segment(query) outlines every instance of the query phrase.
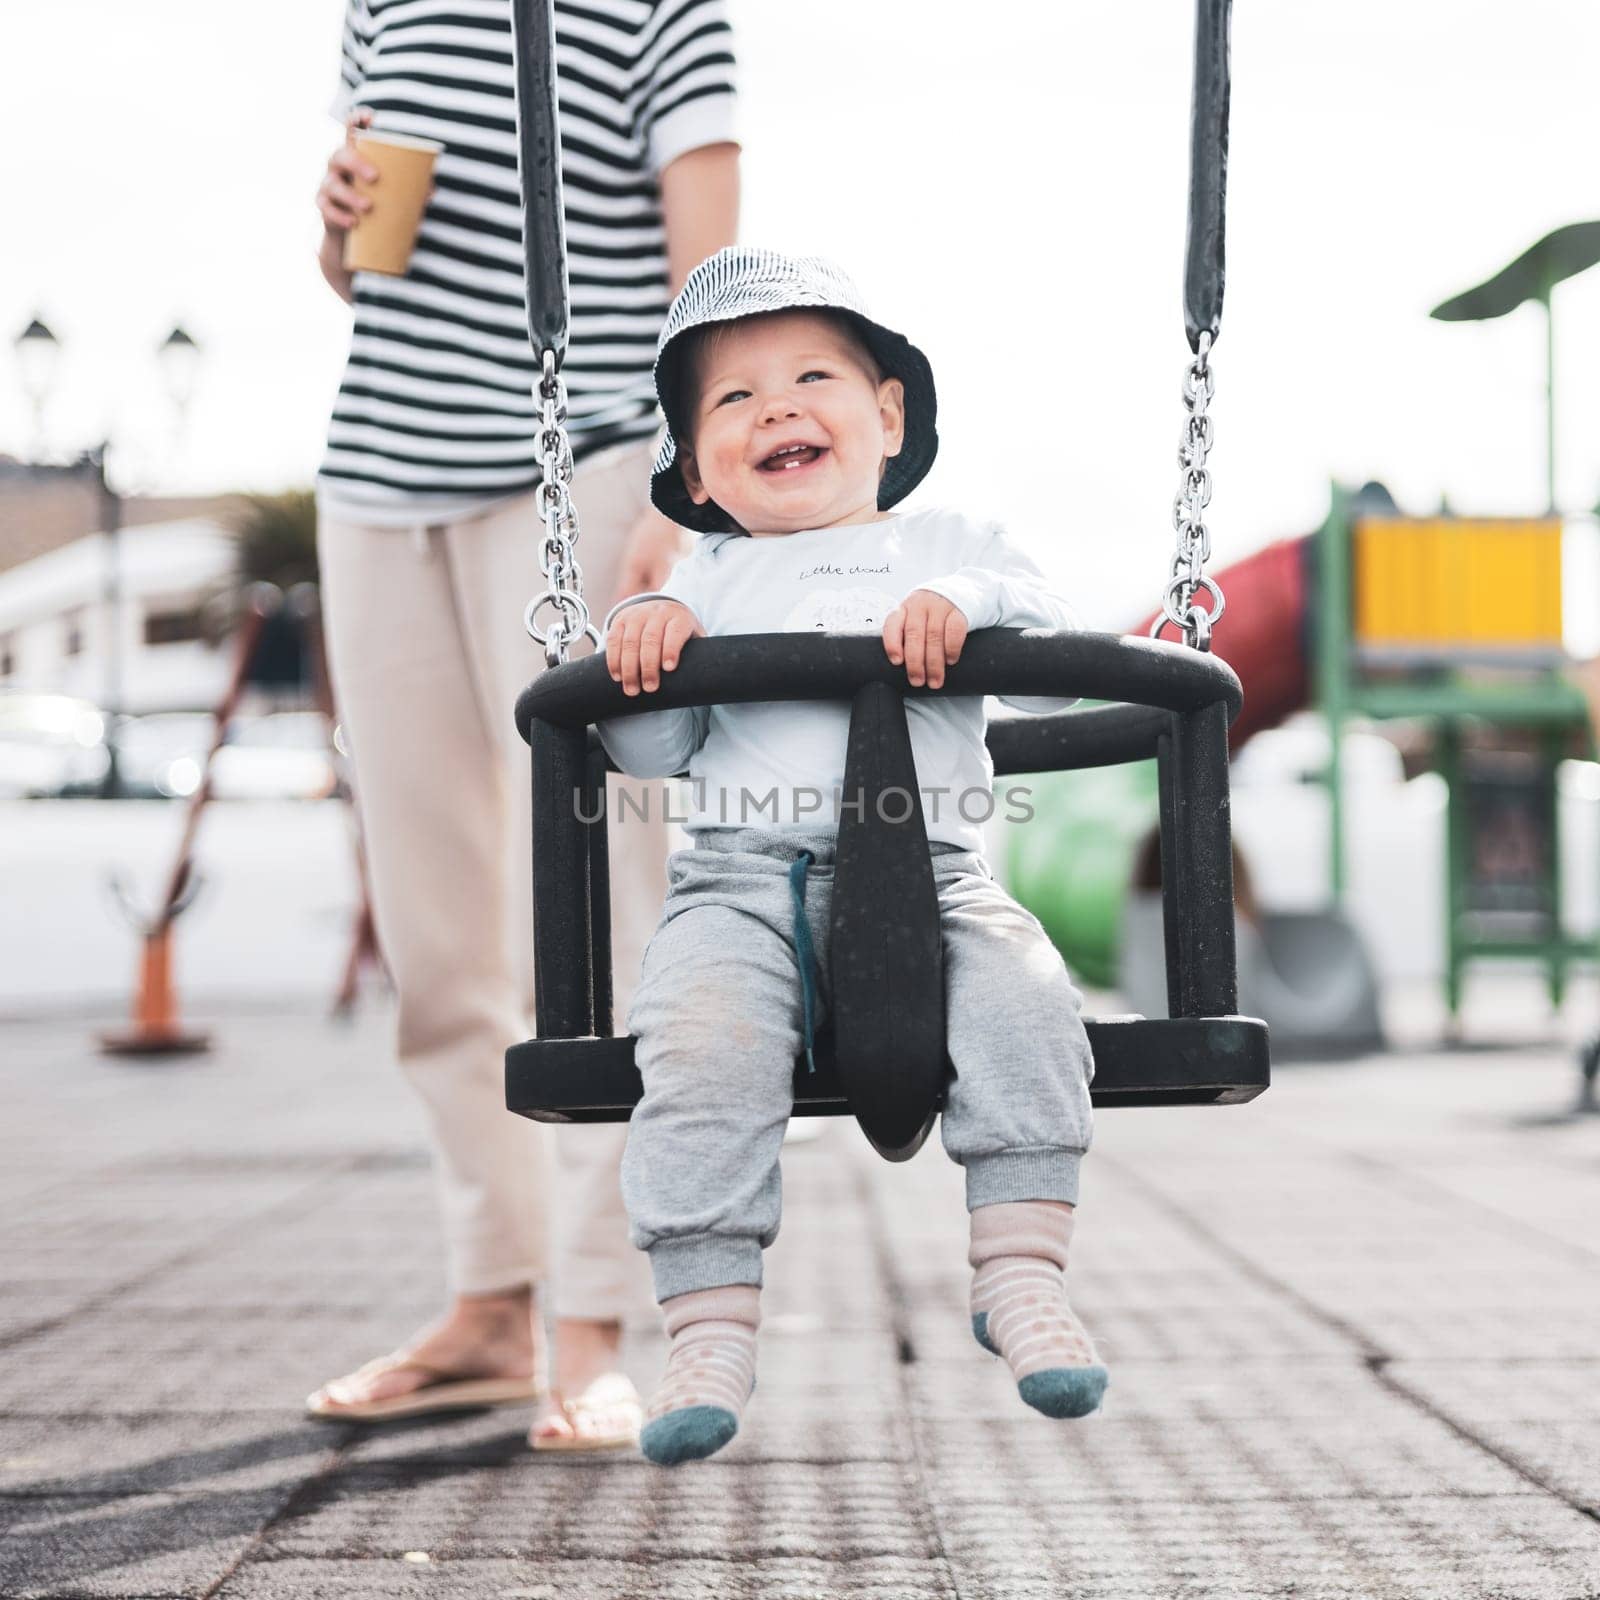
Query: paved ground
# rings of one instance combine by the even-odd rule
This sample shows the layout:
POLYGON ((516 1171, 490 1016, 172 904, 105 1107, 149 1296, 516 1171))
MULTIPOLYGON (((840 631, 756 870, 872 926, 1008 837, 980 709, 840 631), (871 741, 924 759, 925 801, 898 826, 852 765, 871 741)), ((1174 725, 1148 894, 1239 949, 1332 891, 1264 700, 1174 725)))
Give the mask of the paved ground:
MULTIPOLYGON (((787 1152, 787 1229, 771 1260, 760 1386, 744 1436, 716 1462, 667 1474, 630 1459, 585 1463, 531 1457, 513 1413, 377 1432, 309 1424, 296 1402, 320 1378, 373 1353, 429 1310, 436 1283, 429 1184, 412 1122, 384 1075, 381 1025, 348 1032, 285 1016, 227 1023, 213 1058, 155 1068, 96 1059, 77 1025, 31 1023, 0 1028, 4 1259, 0 1261, 0 1593, 8 1596, 447 1597, 942 1596, 1018 1600, 1049 1596, 1565 1600, 1600 1594, 1600 1122, 1541 1122, 1570 1096, 1568 1057, 1548 1043, 1293 1069, 1254 1107, 1104 1116, 1073 1273, 1078 1303, 1108 1352, 1115 1383, 1104 1418, 1061 1426, 1029 1414, 966 1331, 959 1182, 935 1148, 904 1169, 878 1164, 849 1126, 787 1152)), ((630 1360, 647 1381, 659 1354, 641 1331, 630 1360)))
MULTIPOLYGON (((206 811, 196 853, 200 892, 177 926, 176 979, 189 1005, 257 1009, 294 997, 309 1010, 334 994, 347 956, 356 901, 349 809, 340 803, 218 802, 206 811)), ((163 801, 0 802, 0 1018, 81 1015, 84 1005, 121 1007, 136 972, 137 943, 109 885, 117 876, 143 914, 161 902, 183 826, 185 806, 163 801)))

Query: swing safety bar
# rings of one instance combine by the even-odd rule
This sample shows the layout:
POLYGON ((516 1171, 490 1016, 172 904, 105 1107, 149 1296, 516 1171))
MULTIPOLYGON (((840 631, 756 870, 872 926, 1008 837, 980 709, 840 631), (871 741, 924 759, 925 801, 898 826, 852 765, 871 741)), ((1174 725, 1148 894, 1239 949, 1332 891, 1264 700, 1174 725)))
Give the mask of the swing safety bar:
MULTIPOLYGON (((988 738, 997 773, 1044 772, 1156 758, 1159 773, 1161 850, 1170 1018, 1085 1019, 1096 1067, 1092 1096, 1097 1106, 1240 1103, 1258 1095, 1270 1081, 1265 1023, 1233 1014, 1237 1003, 1226 737, 1242 699, 1237 678, 1220 658, 1173 644, 1104 634, 992 630, 973 634, 939 694, 1117 698, 1120 703, 992 722, 988 738)), ((866 684, 886 683, 908 698, 936 692, 911 687, 875 638, 785 634, 692 640, 677 667, 650 696, 626 697, 596 657, 544 673, 518 698, 517 726, 531 745, 536 812, 533 874, 538 1037, 507 1051, 507 1107, 539 1121, 626 1121, 641 1092, 631 1038, 613 1038, 604 779, 609 763, 589 732, 592 722, 668 708, 735 702, 854 698, 866 684)), ((814 1073, 797 1070, 795 1115, 842 1115, 850 1109, 824 1032, 814 1073)))
MULTIPOLYGON (((687 641, 675 671, 662 675, 660 687, 648 695, 629 697, 609 676, 602 657, 593 656, 539 676, 518 697, 515 723, 526 742, 535 718, 568 729, 618 717, 701 705, 829 699, 849 701, 863 684, 884 681, 912 698, 927 694, 1087 698, 1183 713, 1221 704, 1230 723, 1243 701, 1237 676, 1219 657, 1150 639, 1077 631, 990 629, 971 634, 940 691, 911 687, 902 668, 890 663, 877 636, 795 633, 737 635, 687 641)), ((1074 711, 1027 721, 1062 727, 1082 721, 1105 722, 1098 710, 1074 711)))

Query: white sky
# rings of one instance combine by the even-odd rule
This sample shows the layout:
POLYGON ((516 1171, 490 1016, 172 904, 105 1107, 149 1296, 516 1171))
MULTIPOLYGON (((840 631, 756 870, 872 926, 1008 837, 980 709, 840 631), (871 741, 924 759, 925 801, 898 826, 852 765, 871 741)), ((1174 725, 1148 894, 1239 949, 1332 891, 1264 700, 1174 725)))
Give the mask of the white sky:
MULTIPOLYGON (((746 239, 834 255, 858 278, 879 314, 927 348, 940 383, 942 455, 925 495, 1004 516, 1023 543, 1069 585, 1091 625, 1120 626, 1154 602, 1168 561, 1184 345, 1180 312, 1192 16, 1190 0, 805 0, 732 0, 744 88, 746 239)), ((1431 323, 1428 307, 1495 270, 1549 228, 1596 215, 1593 68, 1600 55, 1600 6, 1580 0, 1369 0, 1267 5, 1236 6, 1227 296, 1217 367, 1214 532, 1219 563, 1320 522, 1329 477, 1386 479, 1407 510, 1540 511, 1543 498, 1543 339, 1533 307, 1486 326, 1431 323)), ((337 130, 325 115, 336 72, 340 0, 279 0, 248 7, 211 0, 60 0, 10 10, 0 42, 0 190, 9 227, 0 254, 0 331, 8 338, 40 313, 67 345, 46 430, 60 452, 111 430, 129 487, 264 488, 310 481, 344 352, 347 315, 315 273, 313 193, 337 130), (207 349, 191 426, 179 444, 152 353, 178 319, 207 349)), ((1560 494, 1569 510, 1592 506, 1600 487, 1600 314, 1600 271, 1557 289, 1560 494)), ((0 346, 0 449, 24 450, 30 430, 7 346, 0 346)))

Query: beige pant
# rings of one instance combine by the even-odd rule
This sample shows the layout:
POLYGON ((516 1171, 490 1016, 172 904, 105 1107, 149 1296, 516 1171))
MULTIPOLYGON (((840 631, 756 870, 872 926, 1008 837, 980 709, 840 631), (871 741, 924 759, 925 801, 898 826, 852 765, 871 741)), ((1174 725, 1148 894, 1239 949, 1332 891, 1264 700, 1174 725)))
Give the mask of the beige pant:
MULTIPOLYGON (((523 607, 541 587, 532 494, 474 517, 415 531, 328 520, 318 538, 332 680, 354 759, 379 938, 398 993, 399 1062, 423 1102, 434 1144, 452 1281, 457 1292, 491 1292, 552 1277, 548 1235, 554 1232, 554 1305, 557 1315, 605 1319, 649 1303, 641 1260, 629 1245, 617 1178, 625 1127, 542 1128, 504 1110, 503 1054, 509 1043, 530 1036, 533 993, 529 755, 512 722, 515 696, 543 666, 543 653, 523 629, 523 607)), ((580 465, 574 481, 586 594, 597 619, 611 602, 626 534, 646 502, 650 446, 629 444, 580 465)), ((631 817, 610 836, 615 1015, 623 1018, 665 893, 666 828, 631 817)))

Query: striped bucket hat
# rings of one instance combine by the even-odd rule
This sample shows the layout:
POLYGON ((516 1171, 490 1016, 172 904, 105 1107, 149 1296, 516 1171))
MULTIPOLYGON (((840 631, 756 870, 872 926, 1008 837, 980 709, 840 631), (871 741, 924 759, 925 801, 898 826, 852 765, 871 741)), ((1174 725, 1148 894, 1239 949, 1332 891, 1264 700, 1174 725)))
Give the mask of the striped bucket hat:
POLYGON ((693 342, 685 337, 694 330, 751 316, 791 309, 823 309, 839 314, 868 348, 883 374, 901 380, 905 391, 905 435, 900 453, 887 462, 878 495, 878 508, 887 510, 908 495, 929 471, 937 452, 936 397, 931 365, 921 351, 903 336, 870 319, 857 288, 838 267, 818 257, 791 257, 770 249, 735 246, 724 248, 694 269, 671 306, 660 337, 653 376, 668 427, 652 473, 651 498, 656 508, 678 525, 704 533, 741 531, 714 501, 698 506, 690 497, 679 470, 677 437, 685 433, 690 402, 688 353, 693 342))

